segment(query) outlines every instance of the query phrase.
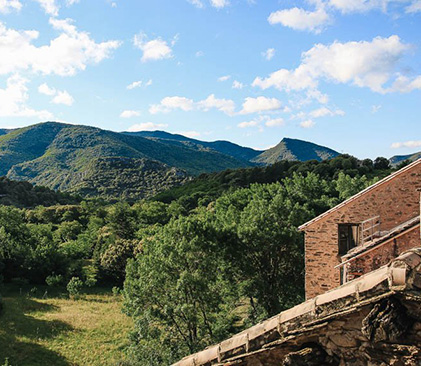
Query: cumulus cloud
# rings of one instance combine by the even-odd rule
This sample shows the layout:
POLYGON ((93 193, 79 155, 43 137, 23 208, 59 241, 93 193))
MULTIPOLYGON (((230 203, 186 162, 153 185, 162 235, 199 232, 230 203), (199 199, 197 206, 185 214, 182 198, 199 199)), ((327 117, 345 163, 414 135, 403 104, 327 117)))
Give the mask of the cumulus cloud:
POLYGON ((0 13, 8 13, 13 10, 17 11, 21 10, 22 6, 21 2, 18 0, 0 0, 0 13))
POLYGON ((275 49, 274 48, 270 48, 268 49, 264 52, 262 52, 262 55, 265 59, 269 61, 274 57, 275 53, 275 49))
POLYGON ((49 44, 38 47, 32 43, 39 38, 39 32, 34 30, 20 31, 6 28, 4 24, 0 22, 0 53, 2 56, 0 59, 0 74, 7 74, 22 70, 28 70, 45 74, 54 74, 62 76, 69 76, 74 75, 79 71, 84 70, 88 64, 96 64, 109 57, 112 51, 119 47, 120 42, 116 41, 110 41, 98 43, 91 39, 89 34, 85 32, 79 32, 70 20, 61 21, 55 20, 49 20, 54 28, 64 32, 56 38, 51 40, 49 44))
POLYGON ((219 9, 223 8, 229 5, 230 4, 229 0, 210 0, 210 2, 211 6, 212 6, 219 9))
POLYGON ((398 142, 396 142, 391 145, 391 147, 395 149, 404 147, 409 148, 416 148, 421 147, 421 141, 416 141, 412 140, 414 141, 398 142))
POLYGON ((56 93, 57 92, 56 89, 52 88, 50 88, 45 82, 38 87, 38 92, 42 94, 50 96, 54 96, 56 93))
POLYGON ((30 81, 16 74, 7 79, 6 88, 4 89, 0 89, 0 117, 34 117, 43 120, 54 118, 52 114, 46 110, 37 110, 33 109, 26 104, 29 98, 27 83, 30 81))
POLYGON ((203 2, 200 0, 187 0, 189 3, 199 8, 203 8, 204 6, 203 2))
POLYGON ((133 125, 130 127, 129 127, 127 131, 130 132, 147 131, 151 131, 161 129, 168 127, 168 125, 166 124, 156 124, 152 122, 145 122, 147 123, 142 123, 133 125))
POLYGON ((309 119, 309 120, 302 121, 300 124, 300 128, 301 127, 306 129, 311 128, 315 126, 315 122, 313 120, 309 119))
POLYGON ((132 110, 124 110, 120 115, 121 118, 130 118, 140 116, 140 111, 132 110))
POLYGON ((163 113, 168 113, 174 110, 179 109, 185 111, 190 111, 194 109, 195 104, 193 100, 183 97, 177 96, 172 97, 167 97, 161 100, 162 101, 158 104, 151 105, 148 111, 152 114, 163 113))
POLYGON ((257 77, 252 85, 264 89, 272 87, 285 91, 298 90, 316 90, 320 79, 336 83, 349 83, 361 87, 366 87, 375 92, 384 93, 391 91, 403 91, 406 84, 412 90, 418 88, 418 78, 414 80, 401 80, 401 85, 389 89, 384 85, 392 80, 399 62, 410 48, 407 44, 402 43, 398 36, 394 35, 388 38, 376 37, 371 42, 367 41, 351 42, 344 43, 336 42, 330 45, 317 44, 308 51, 302 54, 302 62, 295 70, 281 69, 264 78, 257 77))
POLYGON ((219 83, 220 82, 223 82, 228 80, 232 77, 229 75, 224 75, 226 76, 222 76, 218 78, 219 83))
POLYGON ((405 11, 407 12, 405 13, 414 13, 421 12, 421 0, 417 0, 413 2, 413 3, 406 7, 405 11))
MULTIPOLYGON (((135 47, 139 49, 144 53, 141 59, 142 62, 154 61, 172 58, 173 54, 172 48, 170 46, 166 41, 159 37, 155 39, 149 40, 145 33, 141 33, 134 36, 133 42, 135 47)), ((177 35, 171 43, 172 46, 176 43, 177 35)))
POLYGON ((274 98, 268 98, 262 96, 255 98, 249 97, 244 100, 242 111, 241 109, 240 114, 247 114, 258 113, 276 110, 280 110, 282 103, 278 99, 274 98))
POLYGON ((313 118, 319 118, 327 116, 344 116, 345 114, 345 112, 344 111, 339 109, 333 110, 330 109, 324 106, 320 108, 314 110, 309 113, 309 116, 313 118))
POLYGON ((244 88, 244 84, 236 80, 234 80, 232 86, 233 89, 240 89, 244 88))
POLYGON ((39 3, 40 5, 44 10, 46 14, 53 16, 58 16, 59 11, 59 7, 56 2, 55 0, 33 0, 39 3))
POLYGON ((253 121, 248 121, 242 122, 237 125, 240 128, 245 128, 254 127, 259 125, 259 121, 255 120, 251 120, 253 121))
POLYGON ((131 90, 142 87, 142 86, 147 87, 152 85, 153 81, 150 79, 145 83, 141 80, 132 82, 131 84, 127 85, 126 89, 131 90))
POLYGON ((285 124, 285 122, 283 118, 278 118, 274 119, 268 119, 265 123, 266 126, 269 127, 277 127, 284 126, 285 124))
POLYGON ((59 91, 54 88, 50 87, 45 83, 42 83, 38 88, 38 92, 45 95, 50 96, 54 96, 54 97, 51 101, 52 103, 57 104, 61 104, 69 106, 73 105, 74 101, 74 98, 66 91, 59 91))
POLYGON ((74 103, 74 98, 66 91, 58 91, 54 98, 52 99, 52 103, 57 104, 61 104, 65 105, 70 106, 74 103))
POLYGON ((233 115, 235 110, 235 105, 234 101, 227 99, 220 99, 216 98, 214 94, 211 94, 208 98, 197 103, 198 108, 207 111, 214 108, 219 110, 229 115, 233 115))
POLYGON ((316 33, 320 33, 324 26, 330 21, 330 17, 328 13, 321 7, 313 11, 308 11, 300 8, 294 7, 295 8, 281 10, 271 13, 268 20, 271 25, 280 24, 286 27, 289 27, 296 30, 305 30, 310 31, 316 33))

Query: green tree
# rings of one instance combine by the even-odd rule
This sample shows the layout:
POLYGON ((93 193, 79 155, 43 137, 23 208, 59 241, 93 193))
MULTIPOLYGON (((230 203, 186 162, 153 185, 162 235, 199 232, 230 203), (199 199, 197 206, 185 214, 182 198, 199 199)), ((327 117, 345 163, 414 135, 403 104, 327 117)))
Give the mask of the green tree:
POLYGON ((214 229, 207 213, 199 214, 172 220, 153 237, 144 241, 142 251, 135 260, 129 261, 125 286, 125 309, 128 314, 135 317, 136 327, 133 337, 136 345, 136 354, 140 365, 158 365, 169 364, 185 355, 199 350, 209 344, 223 339, 227 334, 232 322, 232 317, 229 311, 232 307, 227 304, 231 298, 230 288, 222 276, 221 263, 216 246, 214 229), (152 352, 142 352, 146 350, 152 350, 152 352))

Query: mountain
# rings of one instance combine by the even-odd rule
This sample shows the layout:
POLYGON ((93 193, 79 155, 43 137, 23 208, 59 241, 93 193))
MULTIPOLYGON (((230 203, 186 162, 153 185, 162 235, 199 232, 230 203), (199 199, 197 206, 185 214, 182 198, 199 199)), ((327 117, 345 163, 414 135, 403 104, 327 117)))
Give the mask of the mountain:
POLYGON ((0 136, 3 135, 7 134, 10 130, 4 129, 0 129, 0 136))
POLYGON ((341 154, 329 148, 309 142, 296 139, 284 138, 279 144, 274 147, 263 152, 253 159, 253 162, 266 165, 275 163, 282 160, 299 161, 315 160, 319 161, 331 159, 341 154))
POLYGON ((107 131, 92 127, 71 125, 52 122, 47 122, 14 130, 0 137, 0 174, 16 180, 26 180, 32 183, 66 191, 91 195, 101 195, 119 197, 141 198, 178 184, 183 183, 189 175, 195 175, 206 172, 249 166, 252 164, 215 151, 172 145, 138 136, 107 131))
POLYGON ((271 164, 281 160, 297 160, 301 161, 329 159, 340 154, 330 149, 304 141, 285 138, 276 147, 263 152, 225 141, 206 142, 162 131, 125 132, 119 133, 86 126, 81 126, 52 122, 47 122, 13 130, 1 130, 0 141, 0 176, 6 176, 11 179, 26 181, 54 189, 90 197, 100 196, 109 199, 117 198, 132 199, 145 198, 181 184, 200 174, 271 164))
POLYGON ((139 132, 123 132, 126 134, 135 135, 162 142, 163 143, 179 146, 184 146, 201 151, 215 151, 232 157, 241 161, 249 162, 263 152, 250 148, 241 146, 228 141, 221 141, 207 142, 194 139, 182 135, 169 133, 162 131, 141 131, 139 132))
POLYGON ((389 159, 392 166, 394 167, 398 165, 402 162, 406 160, 412 161, 411 162, 421 158, 421 152, 416 153, 407 155, 402 155, 394 156, 389 159))

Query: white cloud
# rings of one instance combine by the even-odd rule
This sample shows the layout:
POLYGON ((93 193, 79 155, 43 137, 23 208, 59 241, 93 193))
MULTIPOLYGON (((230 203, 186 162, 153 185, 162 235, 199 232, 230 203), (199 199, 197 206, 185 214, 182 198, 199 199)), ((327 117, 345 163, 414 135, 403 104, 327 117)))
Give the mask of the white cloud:
MULTIPOLYGON (((142 59, 141 57, 142 62, 154 61, 172 58, 173 56, 173 52, 171 48, 166 41, 158 37, 158 38, 149 41, 147 36, 144 32, 139 34, 134 36, 133 42, 136 48, 140 49, 143 53, 142 59)), ((175 37, 172 44, 173 46, 176 40, 175 37)))
POLYGON ((167 97, 161 100, 160 104, 155 104, 150 106, 149 111, 151 114, 164 113, 168 113, 173 110, 180 109, 184 111, 191 111, 195 109, 206 111, 208 111, 211 109, 217 109, 229 115, 233 115, 235 110, 235 104, 232 100, 226 99, 220 99, 216 98, 214 94, 210 94, 206 99, 196 102, 191 99, 183 97, 177 96, 171 97, 167 97))
POLYGON ((251 121, 238 123, 240 124, 236 125, 240 128, 245 128, 254 127, 258 125, 260 121, 254 120, 251 121))
POLYGON ((37 2, 38 2, 43 9, 44 9, 45 13, 54 16, 58 16, 59 10, 59 6, 57 5, 55 0, 33 0, 37 2))
POLYGON ((8 13, 13 10, 17 11, 21 10, 22 6, 21 2, 18 0, 0 0, 0 13, 8 13))
POLYGON ((310 112, 309 115, 310 117, 315 118, 319 118, 327 116, 344 116, 345 114, 345 112, 339 109, 335 110, 332 110, 326 107, 322 107, 320 108, 319 108, 310 112))
MULTIPOLYGON (((320 79, 338 83, 349 83, 361 87, 367 87, 375 92, 384 93, 391 91, 383 86, 392 79, 399 61, 403 58, 404 54, 410 49, 409 45, 402 43, 398 36, 394 35, 387 38, 376 37, 370 42, 366 41, 342 43, 336 42, 330 45, 317 44, 308 51, 302 54, 302 62, 295 70, 281 69, 273 73, 264 79, 257 77, 252 85, 265 89, 272 87, 285 91, 296 90, 316 90, 320 79)), ((407 80, 405 85, 416 83, 409 88, 418 88, 418 80, 411 81, 407 80)))
POLYGON ((110 41, 98 43, 91 39, 88 33, 84 32, 78 32, 76 28, 72 25, 70 20, 63 21, 51 20, 50 21, 54 28, 64 31, 56 38, 51 40, 49 44, 37 47, 32 43, 39 38, 39 32, 33 30, 21 31, 6 28, 4 24, 0 22, 0 53, 2 56, 0 59, 0 74, 7 74, 22 70, 28 70, 45 74, 54 74, 62 76, 71 76, 86 68, 88 64, 96 64, 109 57, 114 49, 119 48, 120 42, 116 41, 110 41))
POLYGON ((235 105, 234 101, 226 99, 217 99, 214 94, 211 94, 208 98, 197 103, 199 109, 206 111, 210 109, 215 108, 229 115, 233 115, 235 110, 235 105))
POLYGON ((372 105, 371 108, 371 113, 374 114, 378 112, 380 110, 382 106, 380 105, 372 105))
POLYGON ((124 110, 120 115, 121 118, 130 118, 140 116, 141 113, 139 111, 131 110, 124 110))
POLYGON ((406 13, 414 13, 421 12, 421 0, 416 0, 405 9, 406 13))
POLYGON ((147 123, 142 123, 133 125, 130 127, 129 127, 127 131, 130 132, 147 131, 151 131, 161 129, 168 127, 168 125, 166 124, 156 124, 152 122, 145 122, 147 123))
POLYGON ((35 110, 31 108, 26 104, 29 98, 28 89, 26 85, 29 81, 19 75, 15 74, 7 79, 6 89, 0 89, 0 117, 34 117, 43 120, 52 119, 53 115, 49 112, 45 110, 35 110))
POLYGON ((195 54, 196 57, 199 58, 204 56, 205 55, 203 51, 197 51, 195 54))
POLYGON ((241 111, 240 114, 247 114, 258 113, 268 111, 279 110, 282 104, 278 99, 274 98, 268 98, 261 96, 260 97, 254 98, 250 97, 246 98, 241 111))
POLYGON ((38 88, 38 92, 42 94, 50 96, 54 96, 54 97, 51 101, 52 103, 57 104, 63 104, 69 106, 71 106, 74 102, 74 98, 66 91, 59 91, 54 88, 50 87, 45 83, 42 83, 38 88))
POLYGON ((38 87, 38 92, 42 94, 50 96, 54 96, 56 93, 57 92, 56 89, 52 88, 50 88, 45 82, 38 87))
POLYGON ((270 48, 268 49, 264 52, 262 52, 262 55, 265 59, 269 61, 274 57, 275 53, 275 49, 274 48, 270 48))
POLYGON ((305 128, 310 128, 314 127, 315 123, 314 121, 309 119, 309 120, 302 121, 300 124, 300 127, 305 128))
POLYGON ((200 0, 186 0, 190 3, 195 6, 199 8, 203 8, 204 6, 203 2, 200 0))
POLYGON ((58 91, 56 95, 52 100, 52 103, 57 104, 61 104, 65 105, 70 106, 74 103, 74 98, 66 91, 58 91))
POLYGON ((212 6, 219 9, 228 6, 230 4, 229 0, 210 0, 211 6, 212 6))
POLYGON ((268 119, 265 123, 266 126, 269 127, 277 127, 284 126, 285 124, 285 122, 283 118, 278 118, 274 119, 268 119))
POLYGON ((143 82, 144 81, 136 81, 130 84, 126 87, 129 91, 130 90, 141 87, 143 82))
POLYGON ((218 78, 219 83, 220 82, 223 82, 228 80, 232 77, 229 75, 224 75, 226 76, 222 76, 218 78))
POLYGON ((149 111, 151 114, 164 113, 168 113, 173 110, 180 109, 184 111, 189 111, 193 110, 194 106, 194 101, 190 99, 183 97, 176 96, 172 97, 167 97, 161 100, 160 104, 151 105, 149 111))
POLYGON ((233 89, 240 89, 244 88, 244 84, 236 80, 234 80, 232 86, 233 89))
POLYGON ((305 30, 310 31, 316 33, 320 33, 323 28, 330 20, 328 13, 321 7, 312 12, 300 8, 294 7, 295 8, 281 10, 271 13, 268 19, 269 23, 273 25, 276 24, 281 24, 284 26, 289 27, 296 30, 305 30))
POLYGON ((408 141, 404 142, 396 142, 391 145, 391 147, 395 149, 404 147, 409 148, 416 148, 421 147, 421 141, 408 141))
POLYGON ((391 87, 386 90, 389 92, 393 92, 408 93, 413 91, 414 90, 421 90, 421 76, 417 76, 416 78, 412 79, 409 78, 405 76, 399 75, 393 83, 391 87))
POLYGON ((132 89, 143 87, 141 86, 147 87, 152 85, 153 82, 150 78, 145 84, 142 80, 136 81, 126 86, 128 87, 125 87, 129 90, 134 90, 132 89))
POLYGON ((68 6, 70 6, 76 4, 80 2, 80 0, 66 0, 67 7, 68 6))

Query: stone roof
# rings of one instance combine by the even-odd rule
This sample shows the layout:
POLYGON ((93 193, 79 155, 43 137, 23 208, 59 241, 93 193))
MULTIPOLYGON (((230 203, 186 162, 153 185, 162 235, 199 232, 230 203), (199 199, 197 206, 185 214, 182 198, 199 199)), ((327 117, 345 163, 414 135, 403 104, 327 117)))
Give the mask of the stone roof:
POLYGON ((334 212, 360 197, 386 183, 398 177, 402 174, 421 164, 421 159, 418 159, 405 167, 395 172, 365 189, 336 206, 316 217, 300 226, 298 229, 301 230, 305 229, 308 226, 316 222, 334 212))
POLYGON ((313 333, 324 327, 332 321, 359 311, 363 308, 387 298, 402 294, 417 299, 416 308, 420 309, 421 297, 421 248, 415 248, 404 253, 387 265, 375 271, 371 272, 341 286, 300 304, 252 327, 220 343, 195 354, 186 357, 172 366, 243 365, 280 365, 279 356, 283 357, 296 349, 298 342, 309 339, 308 334, 313 333), (260 357, 266 357, 264 362, 253 363, 260 357), (276 358, 270 361, 272 356, 276 358), (303 337, 307 334, 307 338, 303 337))

